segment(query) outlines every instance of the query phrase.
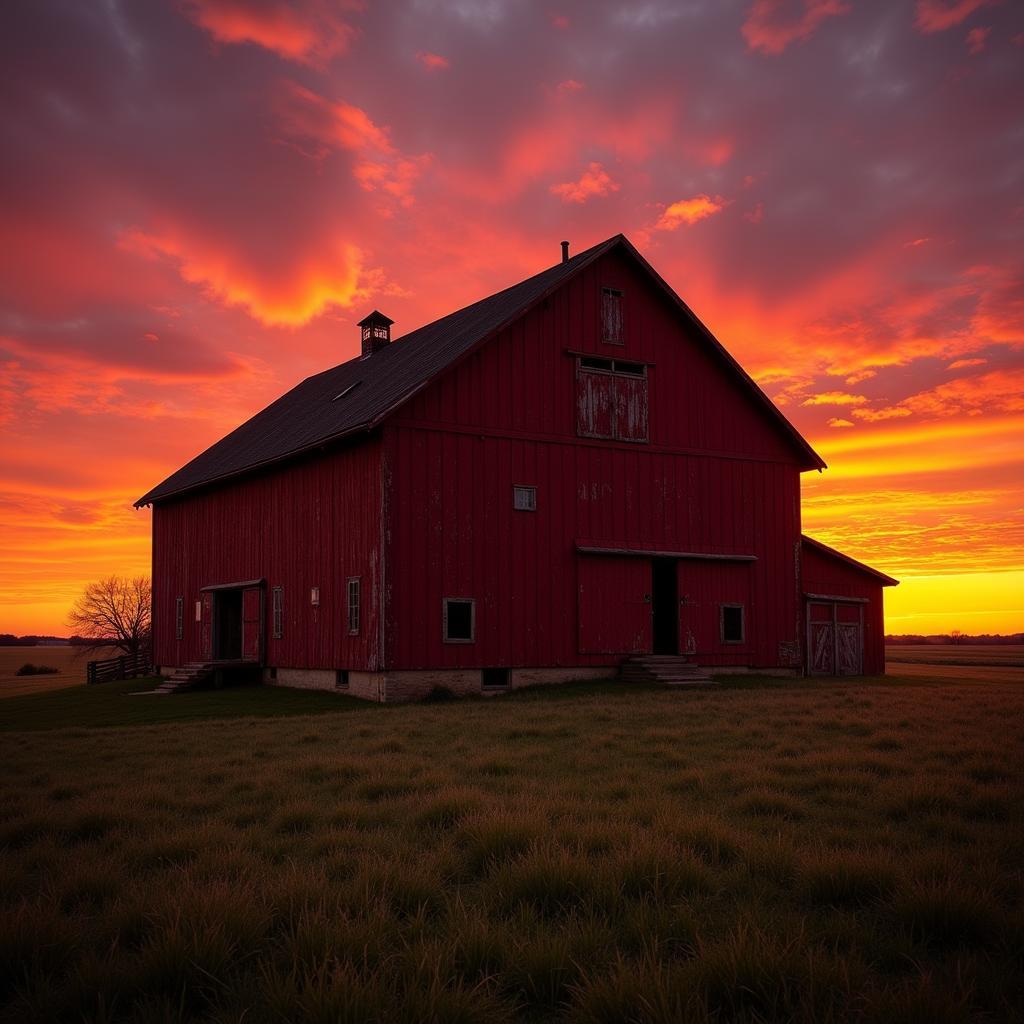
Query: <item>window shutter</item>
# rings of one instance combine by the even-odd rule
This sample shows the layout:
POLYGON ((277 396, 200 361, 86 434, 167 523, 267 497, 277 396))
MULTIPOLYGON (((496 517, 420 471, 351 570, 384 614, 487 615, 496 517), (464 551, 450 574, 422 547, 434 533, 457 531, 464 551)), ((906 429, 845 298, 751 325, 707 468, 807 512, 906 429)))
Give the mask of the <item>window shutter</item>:
POLYGON ((610 374, 581 369, 577 374, 577 431, 579 436, 601 438, 612 438, 614 434, 613 426, 615 415, 615 392, 614 379, 610 374))
POLYGON ((615 376, 614 380, 615 388, 615 437, 620 440, 637 441, 648 441, 648 380, 644 377, 615 376))

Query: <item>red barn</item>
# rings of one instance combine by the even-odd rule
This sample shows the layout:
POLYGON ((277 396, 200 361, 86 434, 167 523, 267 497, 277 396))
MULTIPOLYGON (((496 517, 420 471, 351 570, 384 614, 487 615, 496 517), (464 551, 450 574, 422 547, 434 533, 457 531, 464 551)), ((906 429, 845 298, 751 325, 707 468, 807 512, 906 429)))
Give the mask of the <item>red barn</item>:
POLYGON ((819 456, 623 235, 559 262, 550 269, 391 342, 389 319, 374 311, 361 324, 362 355, 306 380, 169 477, 136 503, 153 505, 154 658, 166 674, 184 666, 259 666, 265 682, 340 689, 379 701, 415 697, 441 684, 457 692, 478 692, 574 678, 606 677, 628 663, 625 675, 683 677, 700 669, 882 672, 882 587, 895 581, 801 535, 800 473, 825 468, 819 456))

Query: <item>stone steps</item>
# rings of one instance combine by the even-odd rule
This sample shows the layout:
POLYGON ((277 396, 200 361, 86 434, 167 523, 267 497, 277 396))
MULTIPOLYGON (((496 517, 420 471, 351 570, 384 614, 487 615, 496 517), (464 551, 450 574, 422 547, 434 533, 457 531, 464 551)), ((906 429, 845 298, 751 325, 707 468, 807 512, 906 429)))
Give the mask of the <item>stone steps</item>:
POLYGON ((708 670, 690 661, 685 656, 659 655, 643 655, 627 659, 620 668, 619 677, 626 682, 654 683, 677 687, 715 685, 708 670))
POLYGON ((193 662, 177 668, 170 676, 164 677, 163 681, 151 692, 161 694, 169 694, 192 689, 206 682, 212 677, 213 669, 212 664, 193 662))

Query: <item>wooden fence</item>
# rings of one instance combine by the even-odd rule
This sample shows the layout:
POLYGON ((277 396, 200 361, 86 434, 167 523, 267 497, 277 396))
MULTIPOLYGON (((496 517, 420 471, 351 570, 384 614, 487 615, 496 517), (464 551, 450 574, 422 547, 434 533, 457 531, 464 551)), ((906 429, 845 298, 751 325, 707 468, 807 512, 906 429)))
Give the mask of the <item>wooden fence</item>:
POLYGON ((133 654, 121 655, 117 657, 103 660, 91 661, 87 663, 87 685, 103 682, 133 678, 150 674, 152 667, 151 652, 147 649, 142 649, 133 654))

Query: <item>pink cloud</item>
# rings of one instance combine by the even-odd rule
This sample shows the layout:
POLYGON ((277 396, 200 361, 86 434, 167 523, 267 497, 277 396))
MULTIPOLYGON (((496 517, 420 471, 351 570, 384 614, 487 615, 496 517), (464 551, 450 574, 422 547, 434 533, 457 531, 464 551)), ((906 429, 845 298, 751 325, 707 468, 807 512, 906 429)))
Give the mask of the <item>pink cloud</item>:
POLYGON ((840 0, 803 0, 803 11, 797 16, 787 10, 786 0, 755 0, 749 10, 741 31, 750 49, 757 50, 769 55, 779 55, 792 43, 798 41, 803 42, 810 38, 824 19, 846 14, 851 10, 850 5, 840 0))
POLYGON ((619 190, 621 186, 611 178, 599 162, 591 162, 578 181, 552 185, 549 190, 565 202, 584 203, 591 198, 602 197, 619 190))
POLYGON ((727 203, 719 196, 711 197, 706 194, 700 194, 691 198, 679 200, 666 207, 655 225, 655 229, 672 231, 683 225, 690 226, 721 211, 727 203))
POLYGON ((975 11, 986 5, 990 0, 955 0, 951 3, 940 0, 917 0, 915 24, 922 33, 933 33, 947 30, 960 24, 975 11))
POLYGON ((984 51, 991 29, 987 27, 976 27, 968 31, 966 39, 969 55, 978 55, 984 51))
POLYGON ((450 66, 449 60, 445 57, 435 53, 422 51, 417 54, 417 58, 420 62, 427 70, 432 71, 447 70, 450 66))
POLYGON ((276 100, 276 111, 281 125, 289 135, 316 143, 318 148, 312 155, 319 160, 332 150, 346 150, 354 155, 352 175, 365 191, 381 191, 405 206, 412 205, 414 185, 431 159, 428 154, 412 157, 402 155, 391 142, 389 130, 376 124, 364 110, 340 100, 332 101, 294 82, 284 81, 276 100))
POLYGON ((360 10, 361 4, 353 2, 321 0, 303 0, 287 3, 281 0, 186 0, 183 9, 188 17, 207 32, 218 42, 228 44, 253 44, 274 52, 283 58, 304 63, 322 64, 347 50, 356 30, 338 15, 341 10, 360 10))

